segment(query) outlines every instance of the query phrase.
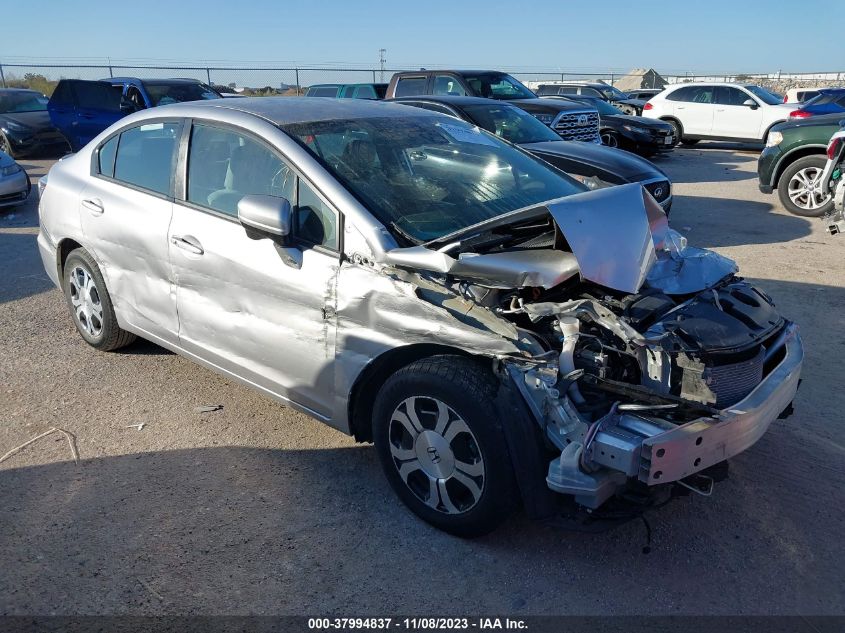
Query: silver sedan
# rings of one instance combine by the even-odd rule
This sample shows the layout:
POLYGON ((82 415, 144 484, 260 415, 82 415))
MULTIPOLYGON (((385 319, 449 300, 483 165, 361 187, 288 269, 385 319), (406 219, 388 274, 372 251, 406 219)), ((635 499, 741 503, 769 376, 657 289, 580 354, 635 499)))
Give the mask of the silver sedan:
POLYGON ((28 198, 31 188, 30 180, 24 169, 11 158, 8 154, 0 152, 0 208, 7 208, 23 204, 28 198))
POLYGON ((415 514, 446 531, 467 536, 491 530, 520 503, 532 517, 561 516, 585 523, 631 517, 685 489, 707 494, 723 472, 725 460, 750 447, 790 405, 797 388, 803 355, 798 329, 778 313, 770 299, 737 277, 733 261, 692 246, 670 228, 658 203, 636 183, 592 192, 542 161, 470 124, 446 116, 393 104, 333 99, 244 99, 164 106, 128 116, 52 168, 42 187, 38 244, 46 271, 64 294, 75 326, 86 343, 102 351, 116 350, 140 335, 292 406, 362 441, 373 441, 391 486, 415 514))

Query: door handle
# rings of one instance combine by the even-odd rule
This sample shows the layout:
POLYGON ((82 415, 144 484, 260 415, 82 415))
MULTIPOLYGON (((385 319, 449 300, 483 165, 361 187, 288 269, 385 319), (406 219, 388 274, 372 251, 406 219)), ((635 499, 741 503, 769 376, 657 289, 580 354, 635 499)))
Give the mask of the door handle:
POLYGON ((675 107, 678 109, 685 109, 685 106, 679 105, 675 107))
POLYGON ((200 255, 204 254, 204 250, 201 244, 197 239, 190 235, 180 236, 174 236, 171 237, 171 243, 177 247, 196 255, 200 255))
POLYGON ((94 215, 102 215, 104 212, 104 207, 100 199, 96 198, 82 200, 82 205, 87 209, 94 215))

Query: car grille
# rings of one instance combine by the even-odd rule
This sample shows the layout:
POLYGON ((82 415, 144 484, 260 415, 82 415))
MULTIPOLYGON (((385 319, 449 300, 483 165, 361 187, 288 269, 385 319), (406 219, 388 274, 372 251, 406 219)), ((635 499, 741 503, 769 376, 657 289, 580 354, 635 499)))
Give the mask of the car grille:
POLYGON ((654 197, 656 201, 660 203, 665 201, 670 196, 671 190, 671 186, 668 180, 664 180, 655 182, 644 184, 645 189, 654 197))
POLYGON ((761 347, 758 354, 754 357, 737 363, 705 367, 703 378, 717 399, 715 405, 719 409, 731 406, 742 400, 762 382, 764 363, 764 348, 761 347))
POLYGON ((0 195, 0 204, 22 201, 26 199, 28 195, 28 191, 24 191, 19 193, 0 195))
POLYGON ((597 139, 599 135, 599 114, 595 111, 584 111, 582 112, 568 112, 561 115, 554 125, 554 129, 560 136, 566 140, 579 141, 593 141, 597 139))

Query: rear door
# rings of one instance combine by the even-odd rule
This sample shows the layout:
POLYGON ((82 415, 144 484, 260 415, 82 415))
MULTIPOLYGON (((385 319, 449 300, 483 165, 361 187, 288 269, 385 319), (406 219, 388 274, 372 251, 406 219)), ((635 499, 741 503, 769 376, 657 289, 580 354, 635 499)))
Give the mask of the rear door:
POLYGON ((172 214, 172 191, 176 149, 182 128, 181 120, 152 121, 129 128, 109 138, 96 149, 91 178, 82 193, 79 214, 87 248, 93 253, 105 277, 119 317, 128 324, 154 338, 176 344, 178 328, 175 300, 171 285, 171 271, 167 238, 172 214))
POLYGON ((673 104, 673 114, 681 123, 686 134, 693 135, 711 135, 715 110, 715 102, 714 88, 710 86, 688 86, 673 92, 670 96, 673 104))
POLYGON ((712 131, 712 135, 726 138, 755 139, 761 137, 762 109, 756 99, 744 91, 736 87, 728 86, 718 86, 715 90, 715 110, 712 131), (750 99, 755 103, 757 107, 752 107, 742 104, 750 99))

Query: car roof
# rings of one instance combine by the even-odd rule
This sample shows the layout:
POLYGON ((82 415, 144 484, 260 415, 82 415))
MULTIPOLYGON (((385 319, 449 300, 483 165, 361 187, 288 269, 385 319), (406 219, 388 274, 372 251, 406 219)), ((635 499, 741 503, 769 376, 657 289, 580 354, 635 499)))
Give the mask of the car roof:
POLYGON ((127 77, 111 77, 102 79, 99 81, 112 82, 139 82, 162 83, 178 84, 183 83, 202 83, 201 80, 188 78, 149 78, 127 77))
MULTIPOLYGON (((148 111, 153 115, 159 116, 165 112, 180 116, 190 117, 194 111, 215 108, 220 108, 247 113, 264 119, 276 125, 355 118, 399 118, 409 116, 408 109, 396 104, 378 100, 350 99, 338 99, 330 97, 246 97, 239 99, 219 99, 189 102, 159 106, 148 111)), ((414 116, 444 116, 420 109, 414 112, 414 116)))
POLYGON ((401 102, 412 101, 424 101, 458 106, 483 105, 508 105, 512 107, 516 107, 511 102, 504 100, 500 100, 471 96, 443 95, 420 95, 416 96, 410 95, 392 99, 387 101, 401 102))

